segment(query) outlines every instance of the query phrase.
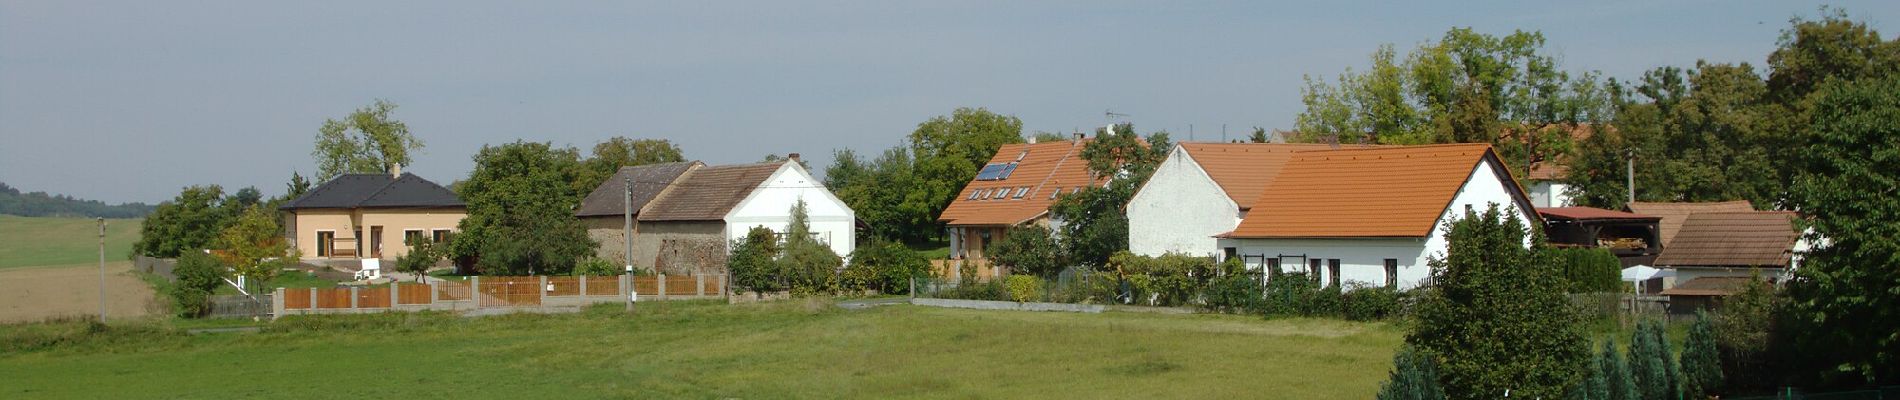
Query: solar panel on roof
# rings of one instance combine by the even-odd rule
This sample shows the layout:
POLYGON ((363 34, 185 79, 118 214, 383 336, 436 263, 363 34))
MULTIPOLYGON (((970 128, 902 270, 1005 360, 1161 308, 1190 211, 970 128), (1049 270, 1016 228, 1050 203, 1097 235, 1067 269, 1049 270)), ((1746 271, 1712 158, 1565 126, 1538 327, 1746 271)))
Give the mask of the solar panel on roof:
POLYGON ((980 181, 989 180, 998 180, 1003 178, 998 177, 1004 175, 1004 170, 1007 164, 988 164, 981 170, 975 179, 980 181))
POLYGON ((1005 165, 1005 166, 995 178, 995 179, 999 180, 1003 180, 1007 179, 1013 172, 1016 168, 1018 164, 1012 163, 1005 165))

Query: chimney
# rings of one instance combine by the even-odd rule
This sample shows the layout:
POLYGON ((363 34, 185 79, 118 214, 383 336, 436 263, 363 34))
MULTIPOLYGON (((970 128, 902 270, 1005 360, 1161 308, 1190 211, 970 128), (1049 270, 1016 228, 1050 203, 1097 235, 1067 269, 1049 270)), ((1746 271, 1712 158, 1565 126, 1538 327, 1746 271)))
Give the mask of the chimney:
POLYGON ((788 161, 796 163, 800 161, 800 153, 789 153, 786 157, 788 161))
POLYGON ((1086 134, 1081 132, 1077 132, 1073 133, 1073 140, 1078 142, 1082 140, 1086 137, 1086 134))
POLYGON ((1036 135, 1032 135, 1028 138, 1027 143, 1030 144, 1037 144, 1038 142, 1038 136, 1036 135))
POLYGON ((393 178, 399 178, 402 174, 402 165, 399 163, 390 163, 390 173, 393 178))

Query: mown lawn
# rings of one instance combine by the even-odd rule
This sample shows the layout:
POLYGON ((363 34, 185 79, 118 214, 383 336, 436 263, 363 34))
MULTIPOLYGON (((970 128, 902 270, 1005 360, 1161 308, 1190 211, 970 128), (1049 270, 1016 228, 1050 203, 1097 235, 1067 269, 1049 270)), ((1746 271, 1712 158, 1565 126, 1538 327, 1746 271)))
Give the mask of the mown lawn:
POLYGON ((848 312, 818 299, 755 305, 699 303, 644 304, 636 315, 624 315, 615 304, 566 315, 521 315, 468 319, 445 314, 399 314, 286 318, 260 332, 185 336, 162 322, 158 328, 123 326, 88 335, 78 323, 0 326, 1 398, 943 398, 1246 398, 1359 399, 1373 396, 1402 333, 1390 325, 1315 319, 1265 320, 1244 316, 1038 313, 959 310, 898 305, 848 312))
MULTIPOLYGON (((31 217, 0 215, 0 268, 64 265, 98 262, 98 228, 96 220, 87 218, 31 217)), ((133 242, 137 239, 142 219, 107 219, 106 256, 110 261, 125 261, 133 242)))

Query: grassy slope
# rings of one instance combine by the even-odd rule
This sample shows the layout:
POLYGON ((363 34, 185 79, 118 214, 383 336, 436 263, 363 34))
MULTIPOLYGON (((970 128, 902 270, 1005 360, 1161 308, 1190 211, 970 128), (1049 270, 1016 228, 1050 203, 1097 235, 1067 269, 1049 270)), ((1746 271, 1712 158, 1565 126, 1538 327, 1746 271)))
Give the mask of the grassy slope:
POLYGON ((64 398, 179 397, 212 398, 257 397, 281 398, 400 397, 555 398, 661 397, 812 398, 1369 398, 1382 380, 1401 333, 1388 325, 1300 319, 1268 321, 1239 316, 991 312, 900 306, 846 312, 819 302, 796 301, 762 305, 669 304, 664 308, 646 304, 638 316, 623 316, 614 304, 576 315, 527 315, 464 319, 436 314, 339 316, 278 321, 267 333, 127 339, 104 344, 80 342, 37 351, 0 355, 0 397, 64 398))
MULTIPOLYGON (((8 215, 0 215, 0 268, 96 263, 98 259, 97 221, 85 218, 24 217, 8 215)), ((110 260, 124 260, 129 253, 132 242, 137 239, 141 221, 136 219, 107 219, 107 242, 106 257, 110 260)))

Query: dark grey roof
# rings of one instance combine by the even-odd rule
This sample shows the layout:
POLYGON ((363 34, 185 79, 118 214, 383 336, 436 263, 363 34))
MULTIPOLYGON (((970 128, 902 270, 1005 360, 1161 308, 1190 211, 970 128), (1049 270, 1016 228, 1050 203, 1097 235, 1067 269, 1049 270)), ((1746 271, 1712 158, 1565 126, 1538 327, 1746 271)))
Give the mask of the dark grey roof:
POLYGON ((784 164, 791 161, 752 164, 717 166, 694 169, 685 175, 676 188, 654 202, 638 217, 640 221, 714 221, 723 219, 728 213, 768 179, 784 164))
POLYGON ((697 161, 621 167, 617 172, 603 182, 584 199, 574 215, 578 217, 603 216, 621 216, 624 212, 624 192, 628 178, 633 179, 632 208, 636 214, 684 173, 696 165, 702 165, 697 161))
POLYGON ((406 173, 395 179, 386 174, 347 174, 339 176, 280 207, 284 210, 329 208, 381 208, 404 207, 464 207, 465 203, 453 192, 448 189, 413 174, 406 173))

